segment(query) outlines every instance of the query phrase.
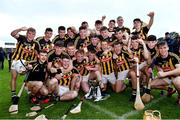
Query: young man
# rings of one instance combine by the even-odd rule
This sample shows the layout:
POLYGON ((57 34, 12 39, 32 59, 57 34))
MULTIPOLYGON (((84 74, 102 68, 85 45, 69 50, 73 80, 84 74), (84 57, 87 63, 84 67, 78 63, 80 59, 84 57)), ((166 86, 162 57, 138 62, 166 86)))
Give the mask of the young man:
POLYGON ((152 65, 158 67, 158 71, 159 70, 157 75, 157 79, 153 80, 151 83, 151 88, 162 89, 167 90, 170 95, 173 91, 172 88, 168 88, 168 85, 174 85, 174 86, 177 91, 179 95, 179 97, 177 103, 180 104, 180 61, 179 57, 176 54, 169 52, 168 51, 169 48, 166 41, 162 40, 164 41, 160 41, 157 43, 157 47, 158 49, 159 55, 157 55, 154 59, 152 63, 152 65))
POLYGON ((88 51, 93 50, 97 52, 101 50, 100 40, 98 35, 93 34, 93 35, 90 36, 90 40, 91 42, 87 47, 88 51))
POLYGON ((76 84, 80 82, 80 77, 79 73, 77 69, 73 68, 69 70, 68 70, 71 65, 71 61, 69 56, 65 55, 64 57, 63 55, 62 62, 62 71, 67 71, 69 72, 65 72, 59 76, 62 78, 58 79, 59 83, 58 90, 58 95, 60 96, 60 100, 63 101, 75 99, 78 95, 78 90, 76 86, 79 86, 76 84))
POLYGON ((63 26, 59 26, 58 29, 58 35, 57 35, 53 38, 52 42, 54 45, 57 41, 61 41, 65 42, 66 38, 67 39, 65 35, 66 35, 66 28, 63 26))
POLYGON ((51 38, 53 34, 53 32, 52 28, 46 28, 44 35, 45 34, 43 37, 40 37, 36 38, 37 42, 39 43, 41 51, 42 50, 44 50, 48 52, 52 49, 52 45, 51 38))
POLYGON ((102 50, 97 53, 97 56, 100 61, 100 64, 102 72, 102 82, 104 83, 104 87, 103 91, 106 91, 107 87, 107 83, 110 82, 111 85, 113 90, 115 90, 115 86, 116 80, 114 72, 113 59, 113 52, 112 52, 110 48, 109 50, 109 46, 107 41, 101 41, 101 46, 102 50))
POLYGON ((96 57, 96 51, 94 50, 90 50, 88 53, 88 61, 86 65, 84 65, 85 69, 89 71, 88 76, 87 74, 87 79, 83 79, 81 83, 83 91, 86 93, 88 92, 90 87, 88 83, 89 80, 91 80, 90 78, 94 78, 93 80, 95 79, 96 81, 100 83, 102 79, 100 71, 100 65, 99 67, 100 62, 96 57))
POLYGON ((73 45, 75 40, 77 36, 77 34, 75 28, 71 27, 67 28, 67 39, 66 39, 64 44, 66 48, 69 43, 73 43, 73 45))
POLYGON ((129 60, 132 59, 133 56, 126 52, 122 51, 122 47, 123 47, 121 43, 117 42, 115 42, 113 46, 114 49, 113 58, 115 71, 117 75, 117 78, 115 91, 118 93, 123 91, 126 87, 124 83, 123 84, 123 80, 125 80, 127 78, 130 67, 130 65, 129 60))
POLYGON ((76 59, 74 60, 73 61, 73 67, 74 65, 75 69, 76 67, 79 72, 81 76, 82 81, 88 81, 88 76, 89 72, 85 67, 85 66, 88 62, 88 58, 86 57, 85 56, 85 52, 82 50, 78 50, 75 54, 76 59))
MULTIPOLYGON (((146 45, 142 39, 138 37, 140 36, 136 35, 133 35, 135 36, 132 36, 128 48, 128 52, 133 54, 133 57, 137 57, 139 61, 139 68, 140 70, 145 66, 148 64, 146 62, 149 58, 149 53, 147 49, 146 45), (131 45, 131 49, 130 47, 131 45)), ((132 87, 132 93, 130 101, 134 101, 136 96, 137 82, 136 67, 132 67, 129 71, 129 75, 131 79, 132 87)))
POLYGON ((117 25, 116 29, 119 28, 123 28, 129 35, 130 33, 130 29, 126 27, 124 27, 123 23, 124 25, 124 20, 122 16, 118 16, 117 19, 117 23, 118 27, 117 25))
POLYGON ((76 51, 77 51, 73 43, 71 42, 70 41, 67 45, 67 49, 66 50, 68 55, 70 56, 71 60, 75 60, 76 59, 75 56, 76 51))
POLYGON ((86 32, 87 32, 85 27, 79 27, 79 35, 76 39, 74 43, 74 44, 76 47, 76 49, 83 49, 86 53, 87 51, 87 46, 89 43, 90 42, 89 37, 88 37, 86 32))
POLYGON ((40 99, 45 100, 45 99, 48 100, 44 102, 48 102, 50 100, 45 98, 49 97, 48 96, 48 90, 46 86, 47 74, 47 52, 44 50, 40 50, 39 54, 38 55, 38 60, 36 61, 30 62, 27 67, 28 67, 29 71, 29 76, 28 74, 26 85, 31 94, 30 99, 32 103, 38 103, 40 99))
POLYGON ((108 25, 108 29, 109 33, 111 33, 112 36, 115 32, 115 26, 116 28, 115 23, 116 23, 115 20, 113 20, 113 19, 109 21, 108 25))
POLYGON ((107 27, 106 26, 102 26, 100 30, 100 39, 103 40, 105 40, 109 42, 107 43, 111 46, 113 41, 112 40, 114 39, 112 39, 107 27))
POLYGON ((149 30, 151 27, 153 23, 154 19, 154 12, 150 12, 148 15, 150 18, 148 25, 144 26, 143 27, 143 22, 138 18, 134 19, 133 21, 134 27, 132 27, 136 30, 135 31, 131 33, 139 34, 139 35, 143 40, 147 40, 147 35, 149 31, 149 30))
POLYGON ((18 74, 18 72, 21 72, 21 69, 22 68, 24 68, 25 69, 20 61, 20 60, 25 61, 35 60, 37 57, 37 51, 39 51, 39 46, 37 42, 34 42, 35 34, 36 36, 36 31, 35 29, 30 27, 31 28, 22 27, 21 28, 14 30, 11 32, 11 36, 17 39, 17 43, 16 50, 15 49, 13 56, 12 54, 12 59, 11 74, 11 88, 12 96, 12 100, 13 102, 13 98, 16 97, 16 82, 18 74), (26 34, 26 36, 21 35, 18 33, 22 31, 27 31, 26 34), (20 65, 21 67, 20 69, 20 65))
POLYGON ((55 50, 50 53, 49 52, 48 63, 48 70, 52 73, 54 73, 56 71, 54 67, 53 68, 53 63, 56 63, 55 68, 56 66, 61 67, 62 65, 62 58, 65 54, 66 55, 68 54, 64 52, 65 48, 64 50, 64 42, 62 41, 57 41, 54 46, 54 48, 55 50))
POLYGON ((100 35, 100 30, 103 25, 103 22, 100 20, 96 20, 95 23, 95 27, 92 31, 92 33, 97 34, 95 35, 100 35))

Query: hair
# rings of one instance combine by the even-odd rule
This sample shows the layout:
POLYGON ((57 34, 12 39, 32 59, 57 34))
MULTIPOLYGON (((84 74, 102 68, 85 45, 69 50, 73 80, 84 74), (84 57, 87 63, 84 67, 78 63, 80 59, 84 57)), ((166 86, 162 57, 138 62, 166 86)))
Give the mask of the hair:
POLYGON ((149 35, 147 39, 149 41, 156 41, 157 39, 155 35, 149 35))
POLYGON ((59 26, 58 29, 58 31, 62 30, 66 30, 67 29, 63 26, 59 26))
POLYGON ((102 21, 100 20, 96 20, 95 23, 95 25, 102 24, 102 21))
POLYGON ((83 24, 88 24, 88 22, 84 21, 81 23, 81 26, 85 25, 83 24))
POLYGON ((53 32, 53 29, 51 28, 46 28, 45 30, 45 34, 47 32, 53 32))
POLYGON ((42 49, 38 51, 38 54, 43 53, 47 53, 47 51, 43 49, 42 49))
POLYGON ((170 33, 169 32, 165 32, 165 35, 169 35, 170 33))
POLYGON ((69 59, 70 60, 71 59, 69 55, 64 55, 63 54, 62 59, 69 59))
POLYGON ((30 27, 30 28, 27 29, 27 32, 32 32, 36 33, 36 32, 35 28, 30 27))
POLYGON ((100 30, 100 32, 101 32, 109 29, 105 26, 102 26, 100 30))
POLYGON ((132 34, 131 40, 135 40, 139 38, 139 34, 132 34))
POLYGON ((67 47, 74 46, 74 43, 73 42, 69 42, 67 45, 67 47))
POLYGON ((80 49, 81 50, 76 51, 75 55, 79 54, 77 53, 84 55, 84 50, 80 49))
POLYGON ((121 43, 117 41, 113 44, 113 48, 115 45, 119 45, 120 44, 121 46, 121 43))
POLYGON ((159 42, 158 40, 157 47, 159 48, 161 46, 167 45, 167 42, 164 40, 160 40, 159 42))
POLYGON ((90 50, 87 52, 94 54, 96 54, 96 50, 92 49, 88 49, 90 50))
POLYGON ((112 19, 108 22, 110 23, 111 22, 115 23, 115 21, 116 20, 112 19))
POLYGON ((92 34, 90 34, 90 38, 99 38, 101 36, 99 35, 98 35, 94 33, 92 34))
POLYGON ((82 26, 80 26, 79 29, 79 31, 84 30, 86 30, 86 27, 82 26))
POLYGON ((135 21, 138 21, 142 23, 141 19, 140 18, 136 18, 133 20, 133 24, 135 21))

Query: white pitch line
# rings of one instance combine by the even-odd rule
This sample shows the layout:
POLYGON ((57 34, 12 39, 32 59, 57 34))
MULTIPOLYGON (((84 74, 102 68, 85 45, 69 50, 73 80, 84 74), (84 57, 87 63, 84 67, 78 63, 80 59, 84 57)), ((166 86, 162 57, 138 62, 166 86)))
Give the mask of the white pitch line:
POLYGON ((108 115, 114 119, 120 118, 119 117, 119 116, 112 112, 108 111, 108 110, 101 107, 97 105, 90 103, 92 102, 84 101, 86 103, 91 107, 92 107, 101 112, 107 115, 108 115))
MULTIPOLYGON (((127 117, 134 115, 139 113, 141 111, 133 110, 124 114, 117 118, 120 120, 124 120, 128 118, 127 117)), ((155 100, 154 100, 145 106, 145 110, 146 109, 150 107, 154 104, 165 98, 166 97, 161 97, 159 98, 155 100)))

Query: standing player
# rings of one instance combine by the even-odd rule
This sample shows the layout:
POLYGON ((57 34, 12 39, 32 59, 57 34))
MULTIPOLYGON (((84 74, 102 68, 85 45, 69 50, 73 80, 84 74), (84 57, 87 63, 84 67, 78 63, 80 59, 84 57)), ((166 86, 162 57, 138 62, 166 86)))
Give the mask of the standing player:
POLYGON ((139 34, 140 37, 144 40, 148 39, 147 38, 147 35, 151 26, 152 26, 154 19, 154 12, 150 12, 148 15, 150 18, 148 25, 144 26, 143 27, 143 22, 138 18, 134 19, 133 21, 134 27, 132 27, 136 30, 135 31, 131 33, 139 34))
POLYGON ((64 43, 67 38, 65 35, 66 35, 66 28, 63 26, 59 26, 58 29, 58 35, 57 35, 53 38, 52 43, 54 44, 58 41, 63 41, 64 43))
POLYGON ((41 51, 42 50, 46 50, 44 51, 49 52, 52 48, 52 44, 51 40, 50 40, 53 34, 53 30, 50 28, 46 28, 45 33, 44 32, 45 36, 36 38, 37 42, 39 43, 41 51))
POLYGON ((37 42, 34 42, 34 39, 36 34, 36 30, 34 28, 30 27, 31 28, 22 27, 21 28, 14 30, 11 32, 11 36, 17 39, 17 43, 16 50, 15 49, 13 56, 12 54, 12 59, 11 74, 11 86, 12 98, 12 102, 17 98, 16 93, 16 82, 18 74, 19 67, 22 66, 20 60, 26 60, 24 61, 35 60, 37 57, 37 51, 39 51, 39 46, 37 42), (26 36, 21 35, 18 33, 22 31, 27 31, 26 34, 26 36))

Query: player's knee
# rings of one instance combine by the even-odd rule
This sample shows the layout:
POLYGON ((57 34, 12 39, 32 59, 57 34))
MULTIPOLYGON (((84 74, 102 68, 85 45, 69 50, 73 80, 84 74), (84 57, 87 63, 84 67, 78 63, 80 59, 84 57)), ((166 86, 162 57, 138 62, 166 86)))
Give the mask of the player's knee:
POLYGON ((135 71, 131 70, 130 70, 128 74, 132 77, 136 75, 135 71))
POLYGON ((50 86, 58 84, 58 80, 55 78, 54 78, 49 81, 49 85, 52 85, 50 86))
POLYGON ((43 82, 40 81, 36 83, 36 88, 39 89, 43 86, 43 82))
POLYGON ((77 91, 73 91, 72 94, 72 99, 76 98, 78 96, 78 92, 77 91))
POLYGON ((175 86, 178 85, 176 86, 180 86, 180 76, 178 77, 177 77, 172 81, 175 86))
POLYGON ((48 95, 48 90, 46 88, 42 88, 40 91, 41 94, 45 96, 48 95))

